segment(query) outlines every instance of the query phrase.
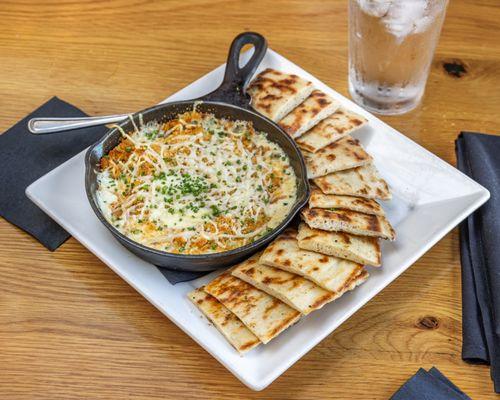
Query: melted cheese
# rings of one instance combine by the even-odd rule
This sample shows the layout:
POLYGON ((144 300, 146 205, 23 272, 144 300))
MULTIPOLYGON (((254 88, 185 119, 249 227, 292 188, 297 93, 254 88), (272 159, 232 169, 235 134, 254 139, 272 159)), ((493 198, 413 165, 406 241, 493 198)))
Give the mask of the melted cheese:
POLYGON ((255 131, 249 122, 218 119, 210 114, 202 114, 192 111, 162 125, 155 123, 142 124, 130 133, 122 132, 124 140, 101 161, 101 171, 98 175, 99 188, 97 193, 99 205, 107 220, 121 232, 144 245, 170 252, 196 254, 225 251, 250 243, 274 228, 285 218, 296 200, 296 177, 287 156, 278 145, 268 140, 264 133, 255 131))

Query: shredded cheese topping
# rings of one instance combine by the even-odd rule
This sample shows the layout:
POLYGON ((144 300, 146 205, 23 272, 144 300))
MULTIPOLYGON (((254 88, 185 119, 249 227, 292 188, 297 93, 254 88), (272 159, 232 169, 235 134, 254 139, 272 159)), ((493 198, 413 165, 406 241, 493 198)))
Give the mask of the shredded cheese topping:
POLYGON ((296 200, 297 188, 296 177, 286 154, 278 145, 267 139, 265 133, 255 131, 250 122, 219 119, 211 114, 204 114, 193 110, 163 124, 152 122, 138 126, 134 123, 134 131, 127 133, 121 130, 123 140, 101 160, 101 170, 98 175, 98 186, 97 196, 100 208, 107 220, 123 234, 146 246, 174 253, 201 254, 225 251, 251 243, 277 226, 286 217, 296 200))

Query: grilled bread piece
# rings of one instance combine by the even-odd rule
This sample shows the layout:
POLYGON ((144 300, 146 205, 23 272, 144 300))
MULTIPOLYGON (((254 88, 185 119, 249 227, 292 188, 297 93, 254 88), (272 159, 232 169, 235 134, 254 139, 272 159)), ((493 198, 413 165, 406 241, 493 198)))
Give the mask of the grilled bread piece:
POLYGON ((252 97, 252 107, 257 111, 276 122, 280 121, 283 118, 308 97, 314 89, 312 83, 297 76, 298 75, 288 74, 272 69, 268 68, 257 75, 247 88, 247 93, 252 97))
POLYGON ((383 216, 365 214, 347 210, 335 210, 316 208, 307 208, 302 209, 301 213, 303 220, 312 228, 320 229, 328 231, 338 231, 350 233, 356 235, 378 237, 391 240, 395 240, 395 232, 388 220, 383 216))
POLYGON ((339 140, 326 146, 315 153, 303 152, 306 162, 308 177, 310 179, 317 178, 335 172, 365 165, 372 162, 372 158, 363 148, 357 139, 347 136, 339 140))
POLYGON ((306 315, 312 311, 320 308, 337 297, 335 293, 326 290, 299 275, 293 274, 280 269, 265 265, 255 260, 255 262, 243 264, 232 270, 232 275, 237 277, 249 283, 259 289, 279 299, 293 308, 306 315))
POLYGON ((306 223, 300 223, 297 238, 299 248, 306 250, 313 251, 341 258, 365 265, 377 266, 381 266, 381 252, 378 239, 374 237, 358 236, 343 232, 333 232, 310 228, 306 223))
POLYGON ((334 113, 320 122, 300 137, 296 139, 298 146, 303 150, 310 152, 317 152, 322 148, 346 136, 350 133, 362 127, 367 123, 367 119, 340 106, 334 113))
MULTIPOLYGON (((226 271, 204 287, 204 291, 212 295, 241 320, 252 333, 260 339, 263 343, 267 343, 299 319, 301 314, 278 299, 231 275, 231 271, 226 271)), ((249 260, 242 263, 246 264, 249 260)))
POLYGON ((339 102, 319 90, 314 90, 307 99, 293 110, 278 123, 292 138, 297 138, 321 121, 336 111, 339 106, 339 102))
POLYGON ((291 229, 288 229, 267 247, 260 258, 260 262, 301 276, 312 281, 325 289, 336 293, 338 297, 348 290, 350 290, 366 280, 368 274, 364 269, 362 265, 346 260, 318 253, 300 249, 296 238, 297 232, 291 229))
POLYGON ((364 213, 384 216, 385 214, 382 208, 375 200, 351 196, 341 195, 327 195, 317 188, 312 188, 309 203, 309 208, 345 209, 364 213))
POLYGON ((198 308, 214 325, 223 335, 234 348, 242 354, 252 349, 261 343, 259 339, 230 311, 221 303, 211 295, 203 291, 203 287, 194 290, 188 294, 188 297, 198 308))
POLYGON ((336 172, 314 179, 314 183, 320 188, 323 193, 331 194, 357 196, 366 198, 388 200, 392 197, 387 183, 380 176, 377 170, 373 164, 368 164, 363 166, 351 169, 336 172))

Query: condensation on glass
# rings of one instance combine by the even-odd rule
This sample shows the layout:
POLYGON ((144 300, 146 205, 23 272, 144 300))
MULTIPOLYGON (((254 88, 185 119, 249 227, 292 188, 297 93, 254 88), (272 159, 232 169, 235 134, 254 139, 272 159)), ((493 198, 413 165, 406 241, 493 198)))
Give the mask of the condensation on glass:
POLYGON ((445 14, 448 0, 349 0, 349 88, 352 98, 359 104, 370 111, 382 114, 400 114, 415 108, 422 98, 434 51, 437 44, 445 14))

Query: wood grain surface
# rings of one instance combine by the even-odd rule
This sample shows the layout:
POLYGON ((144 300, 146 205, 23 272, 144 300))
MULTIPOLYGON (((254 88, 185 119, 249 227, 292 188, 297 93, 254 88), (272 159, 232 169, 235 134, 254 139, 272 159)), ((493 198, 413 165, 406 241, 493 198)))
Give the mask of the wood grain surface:
MULTIPOLYGON (((460 271, 457 229, 453 231, 401 276, 263 392, 252 392, 73 238, 52 254, 23 232, 0 219, 0 399, 151 399, 155 398, 218 399, 387 399, 417 368, 436 366, 474 399, 495 399, 487 366, 469 365, 461 360, 461 312, 460 271)), ((55 94, 92 114, 111 114, 137 110, 154 104, 224 62, 230 40, 239 32, 253 29, 267 36, 271 47, 347 96, 347 1, 301 0, 250 1, 228 0, 161 1, 134 0, 90 1, 60 0, 1 0, 0 11, 0 131, 4 130, 55 94)), ((423 103, 414 113, 382 119, 451 164, 455 163, 454 140, 460 130, 499 132, 498 111, 500 100, 500 7, 497 0, 451 0, 423 103)))

